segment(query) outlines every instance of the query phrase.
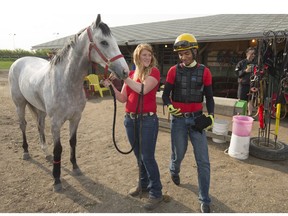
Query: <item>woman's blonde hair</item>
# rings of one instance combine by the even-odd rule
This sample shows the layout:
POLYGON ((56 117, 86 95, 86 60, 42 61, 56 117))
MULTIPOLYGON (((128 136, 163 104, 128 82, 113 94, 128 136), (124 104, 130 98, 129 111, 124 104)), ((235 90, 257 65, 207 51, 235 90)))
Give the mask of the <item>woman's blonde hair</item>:
POLYGON ((149 44, 143 43, 145 44, 139 44, 134 51, 133 56, 133 60, 136 67, 134 77, 133 79, 136 80, 139 78, 141 82, 143 82, 147 76, 151 73, 151 69, 157 65, 157 61, 154 55, 153 49, 151 45, 149 44), (150 65, 147 67, 143 66, 140 60, 140 55, 143 50, 146 50, 150 52, 152 57, 150 65))

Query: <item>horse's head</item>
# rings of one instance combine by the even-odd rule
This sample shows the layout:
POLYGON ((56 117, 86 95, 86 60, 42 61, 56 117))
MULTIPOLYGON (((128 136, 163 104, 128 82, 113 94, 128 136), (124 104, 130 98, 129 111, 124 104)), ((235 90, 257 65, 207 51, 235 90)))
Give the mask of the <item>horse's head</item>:
POLYGON ((90 41, 89 54, 89 58, 91 62, 95 62, 99 64, 107 70, 107 68, 119 78, 124 80, 128 76, 129 70, 127 63, 124 58, 124 57, 121 53, 116 41, 111 32, 109 27, 101 21, 101 17, 99 13, 96 20, 91 26, 87 28, 87 33, 90 41))

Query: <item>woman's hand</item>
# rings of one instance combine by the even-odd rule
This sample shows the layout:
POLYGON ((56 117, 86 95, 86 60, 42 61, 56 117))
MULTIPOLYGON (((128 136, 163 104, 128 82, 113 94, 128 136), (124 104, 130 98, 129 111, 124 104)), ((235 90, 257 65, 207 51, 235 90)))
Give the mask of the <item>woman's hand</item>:
POLYGON ((102 84, 106 87, 108 87, 113 83, 108 79, 106 79, 102 81, 101 84, 102 84))
POLYGON ((112 81, 115 79, 117 79, 117 77, 113 74, 112 73, 110 74, 108 79, 112 81))

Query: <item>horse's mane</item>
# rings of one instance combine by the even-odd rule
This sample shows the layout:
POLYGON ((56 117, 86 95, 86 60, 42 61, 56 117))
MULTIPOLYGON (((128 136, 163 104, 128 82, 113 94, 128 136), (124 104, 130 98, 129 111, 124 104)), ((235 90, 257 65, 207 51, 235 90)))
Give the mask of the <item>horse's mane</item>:
POLYGON ((51 61, 50 63, 53 65, 55 65, 61 62, 63 59, 67 54, 70 48, 75 46, 78 36, 78 34, 74 35, 74 37, 71 37, 69 42, 66 45, 66 46, 57 52, 55 56, 51 61))
MULTIPOLYGON (((57 52, 55 57, 50 61, 51 65, 55 65, 62 61, 65 56, 66 56, 68 52, 71 47, 73 48, 77 42, 78 37, 87 29, 85 28, 84 28, 75 35, 73 36, 75 37, 71 37, 69 42, 63 48, 57 52)), ((111 36, 111 31, 107 24, 100 22, 97 28, 100 28, 103 34, 103 35, 107 36, 111 36)), ((94 27, 94 22, 93 25, 94 27)))

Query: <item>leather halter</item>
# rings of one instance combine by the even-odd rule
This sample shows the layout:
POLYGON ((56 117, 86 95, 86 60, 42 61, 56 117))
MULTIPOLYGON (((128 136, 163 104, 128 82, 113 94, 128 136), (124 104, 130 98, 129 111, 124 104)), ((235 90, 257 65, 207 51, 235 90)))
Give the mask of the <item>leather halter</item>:
POLYGON ((96 45, 93 40, 91 28, 89 27, 85 30, 87 30, 88 37, 90 42, 89 47, 89 52, 88 57, 90 62, 94 63, 96 63, 91 60, 91 53, 92 49, 95 49, 96 51, 105 62, 106 63, 105 68, 105 72, 104 77, 107 78, 107 76, 106 74, 110 65, 113 61, 115 61, 120 58, 125 57, 121 54, 120 54, 110 59, 107 58, 100 50, 96 45))

